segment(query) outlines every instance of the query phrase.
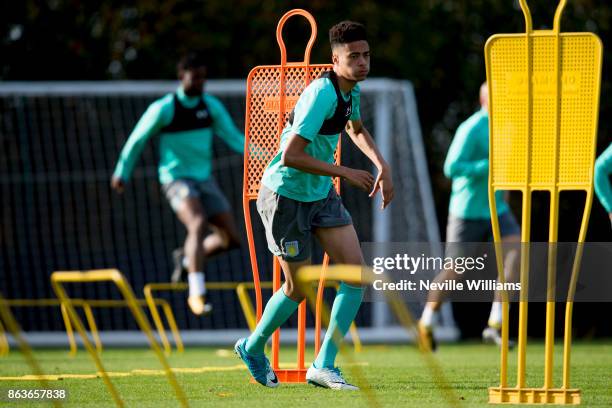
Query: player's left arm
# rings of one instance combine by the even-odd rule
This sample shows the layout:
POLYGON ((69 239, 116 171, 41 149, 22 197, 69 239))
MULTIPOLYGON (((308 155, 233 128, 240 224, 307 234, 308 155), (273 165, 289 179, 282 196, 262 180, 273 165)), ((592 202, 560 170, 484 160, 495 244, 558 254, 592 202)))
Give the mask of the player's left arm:
POLYGON ((380 189, 382 196, 382 210, 392 201, 394 194, 394 190, 391 171, 390 167, 378 149, 372 137, 369 132, 365 127, 360 119, 353 119, 348 122, 346 128, 347 133, 353 142, 371 161, 376 167, 378 172, 373 189, 370 194, 372 198, 380 189))
POLYGON ((217 98, 210 95, 206 95, 206 102, 209 108, 210 113, 213 119, 213 131, 233 150, 243 155, 244 151, 245 138, 243 133, 237 128, 228 112, 221 102, 217 98))

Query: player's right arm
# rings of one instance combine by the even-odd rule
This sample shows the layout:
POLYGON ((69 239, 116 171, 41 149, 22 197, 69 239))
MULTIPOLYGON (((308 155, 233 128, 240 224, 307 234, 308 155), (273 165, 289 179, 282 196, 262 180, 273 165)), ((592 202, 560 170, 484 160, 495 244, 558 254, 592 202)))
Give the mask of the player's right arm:
POLYGON ((595 191, 600 201, 608 213, 611 220, 612 220, 612 186, 610 183, 610 176, 612 173, 612 144, 610 144, 606 150, 600 155, 595 164, 595 175, 594 179, 595 183, 595 191))
POLYGON ((307 87, 298 100, 294 109, 294 119, 290 134, 282 153, 281 162, 284 166, 292 167, 305 172, 320 175, 344 178, 353 185, 369 192, 372 190, 374 179, 372 175, 366 171, 353 169, 343 166, 338 166, 316 158, 311 155, 305 150, 309 143, 313 142, 326 118, 332 115, 335 110, 336 94, 332 86, 322 80, 317 80, 307 87))
POLYGON ((444 165, 444 173, 447 178, 453 178, 462 176, 471 177, 480 177, 488 175, 489 165, 488 159, 473 160, 474 143, 477 142, 473 136, 473 132, 478 131, 475 127, 464 124, 458 129, 449 149, 444 165))
POLYGON ((161 101, 157 101, 150 105, 138 122, 125 144, 121 152, 111 180, 111 187, 119 193, 123 192, 125 184, 128 181, 144 147, 149 138, 158 133, 163 126, 166 125, 168 113, 161 101))
POLYGON ((353 185, 365 191, 369 192, 373 189, 374 177, 369 172, 336 165, 317 159, 304 151, 310 142, 309 140, 297 134, 293 134, 289 138, 281 157, 281 163, 286 166, 295 168, 299 170, 313 174, 343 178, 353 185))

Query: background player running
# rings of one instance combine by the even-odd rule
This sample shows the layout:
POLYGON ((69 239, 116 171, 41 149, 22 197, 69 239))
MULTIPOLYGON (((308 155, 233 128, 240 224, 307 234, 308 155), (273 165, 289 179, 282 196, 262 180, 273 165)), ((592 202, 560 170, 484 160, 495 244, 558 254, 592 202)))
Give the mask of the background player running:
MULTIPOLYGON (((493 240, 488 195, 489 148, 488 88, 484 82, 480 88, 480 109, 459 126, 448 152, 444 165, 444 174, 452 180, 452 189, 449 207, 446 241, 450 243, 477 243, 493 240)), ((518 271, 516 265, 519 254, 518 249, 508 243, 520 243, 520 228, 505 199, 503 191, 497 191, 496 196, 496 205, 502 239, 507 250, 504 264, 506 280, 510 282, 516 281, 518 271)), ((419 332, 433 350, 436 346, 432 333, 436 314, 442 304, 445 295, 440 291, 431 291, 428 296, 428 300, 419 322, 419 332)), ((501 293, 496 292, 488 321, 488 326, 482 331, 483 341, 501 344, 500 330, 502 319, 501 293)), ((436 283, 458 277, 452 270, 444 270, 435 279, 436 283)), ((450 245, 446 248, 452 252, 463 249, 458 245, 450 245)))
POLYGON ((206 290, 204 272, 205 259, 215 254, 239 246, 239 239, 235 223, 231 214, 229 202, 219 188, 211 172, 213 134, 217 135, 236 152, 244 153, 244 136, 235 126, 230 116, 220 101, 215 97, 203 92, 206 75, 205 55, 198 53, 189 53, 178 62, 177 71, 180 85, 176 92, 162 97, 151 104, 138 122, 122 150, 111 181, 112 188, 121 193, 147 141, 153 137, 159 137, 159 179, 166 197, 177 216, 187 229, 187 235, 184 245, 184 261, 182 249, 174 252, 175 268, 172 281, 179 280, 183 266, 187 269, 189 286, 188 304, 194 314, 199 315, 210 310, 211 306, 204 303, 206 290), (213 232, 204 237, 209 227, 213 232))
MULTIPOLYGON (((251 336, 237 341, 235 351, 244 361, 255 379, 267 387, 277 387, 278 381, 264 353, 264 347, 270 335, 292 315, 304 297, 294 285, 297 269, 311 262, 311 235, 315 236, 334 262, 345 264, 363 264, 363 259, 358 238, 350 216, 332 185, 332 177, 340 177, 373 196, 380 190, 384 209, 393 199, 393 187, 390 170, 360 118, 360 91, 357 83, 366 79, 370 64, 370 51, 364 26, 356 22, 344 21, 332 27, 329 33, 332 50, 333 70, 312 82, 301 95, 281 136, 280 149, 264 172, 256 207, 264 223, 269 250, 279 258, 285 277, 284 285, 268 301, 260 321, 251 336), (340 132, 345 129, 355 144, 372 162, 378 170, 376 180, 369 172, 334 165, 334 153, 340 132)), ((358 388, 347 383, 334 363, 339 346, 331 338, 335 330, 341 338, 345 335, 361 304, 362 288, 358 283, 342 282, 333 304, 329 326, 319 353, 306 375, 308 382, 327 388, 354 390, 358 388)), ((355 275, 355 282, 361 278, 355 275)))

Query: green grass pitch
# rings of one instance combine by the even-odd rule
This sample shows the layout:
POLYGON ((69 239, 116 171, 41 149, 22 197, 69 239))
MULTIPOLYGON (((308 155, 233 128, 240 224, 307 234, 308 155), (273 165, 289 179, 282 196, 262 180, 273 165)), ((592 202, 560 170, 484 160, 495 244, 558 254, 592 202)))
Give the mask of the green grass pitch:
MULTIPOLYGON (((467 407, 487 406, 487 388, 498 383, 499 350, 494 346, 471 343, 441 345, 435 357, 442 369, 447 381, 443 384, 437 384, 422 358, 413 346, 366 346, 363 352, 353 355, 371 385, 378 401, 383 406, 438 407, 448 405, 439 387, 452 387, 457 404, 467 407)), ((171 367, 191 370, 179 370, 177 376, 192 406, 267 407, 289 408, 307 405, 314 406, 349 407, 366 406, 366 401, 360 393, 337 392, 300 384, 282 384, 278 389, 268 389, 256 384, 249 384, 246 370, 239 366, 240 362, 229 349, 190 347, 182 354, 174 353, 169 359, 171 367)), ((128 407, 158 407, 179 406, 172 390, 160 371, 161 366, 152 351, 142 348, 130 349, 106 349, 101 355, 107 371, 131 375, 111 377, 128 407)), ((582 406, 612 407, 612 341, 575 342, 572 355, 572 385, 582 390, 582 406)), ((114 406, 112 400, 101 379, 65 378, 49 382, 53 386, 67 389, 69 394, 65 405, 71 407, 87 407, 114 406)), ((80 350, 76 358, 70 358, 65 349, 36 350, 35 354, 47 375, 95 374, 95 366, 85 351, 80 350)), ((541 386, 543 371, 543 346, 541 342, 531 342, 528 349, 528 386, 541 386)), ((18 351, 12 350, 9 355, 0 359, 0 377, 19 376, 30 374, 29 368, 18 351)), ((7 389, 41 388, 35 381, 1 379, 0 386, 5 397, 7 389)), ((555 346, 555 379, 557 387, 561 374, 561 343, 555 346)), ((516 350, 510 353, 510 384, 514 381, 516 369, 516 350)), ((294 361, 295 352, 286 346, 281 354, 283 363, 294 361)), ((357 383, 353 369, 345 364, 344 371, 348 379, 357 383)), ((22 402, 16 406, 50 406, 49 403, 22 402)), ((339 357, 340 367, 347 361, 345 357, 339 357)), ((307 349, 307 358, 312 357, 312 349, 307 349)))

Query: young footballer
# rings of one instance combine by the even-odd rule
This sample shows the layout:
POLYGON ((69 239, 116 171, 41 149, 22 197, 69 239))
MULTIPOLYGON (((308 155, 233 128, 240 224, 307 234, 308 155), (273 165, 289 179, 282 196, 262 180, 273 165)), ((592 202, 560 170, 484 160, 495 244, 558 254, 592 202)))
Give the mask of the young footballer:
MULTIPOLYGON (((350 216, 332 185, 332 177, 339 177, 374 196, 380 190, 383 210, 393 199, 393 186, 389 167, 379 152, 369 132, 363 125, 360 118, 360 91, 358 83, 366 79, 370 66, 370 51, 364 26, 350 21, 344 21, 330 28, 329 34, 332 51, 333 69, 312 82, 301 95, 282 134, 279 151, 265 170, 256 207, 264 224, 270 252, 279 257, 285 278, 284 285, 270 299, 256 328, 248 338, 239 339, 235 345, 235 351, 245 363, 254 378, 264 386, 278 387, 278 380, 264 353, 264 347, 271 334, 291 316, 305 297, 294 284, 297 269, 310 263, 311 252, 310 241, 313 234, 335 263, 361 265, 363 261, 359 241, 350 216), (345 129, 350 138, 377 168, 379 174, 375 178, 367 171, 334 165, 334 153, 341 131, 345 129)), ((342 282, 332 307, 329 326, 319 353, 306 375, 308 382, 322 387, 344 390, 355 390, 359 388, 346 382, 335 363, 338 346, 331 338, 335 331, 343 338, 361 305, 362 289, 359 283, 360 276, 355 276, 355 282, 342 282)))
POLYGON ((158 170, 160 183, 172 208, 187 230, 184 248, 174 252, 175 269, 172 280, 178 281, 184 267, 187 271, 189 287, 188 304, 192 312, 198 316, 210 310, 211 306, 205 303, 206 291, 204 269, 206 258, 239 245, 237 229, 231 214, 229 202, 219 188, 211 173, 213 134, 217 135, 236 152, 244 153, 244 135, 238 130, 221 102, 213 96, 203 92, 206 70, 204 54, 190 53, 179 61, 177 68, 180 85, 176 91, 157 100, 150 105, 131 134, 122 150, 111 181, 112 188, 121 193, 147 141, 154 137, 159 138, 160 157, 158 170), (213 233, 205 236, 209 226, 213 233))

